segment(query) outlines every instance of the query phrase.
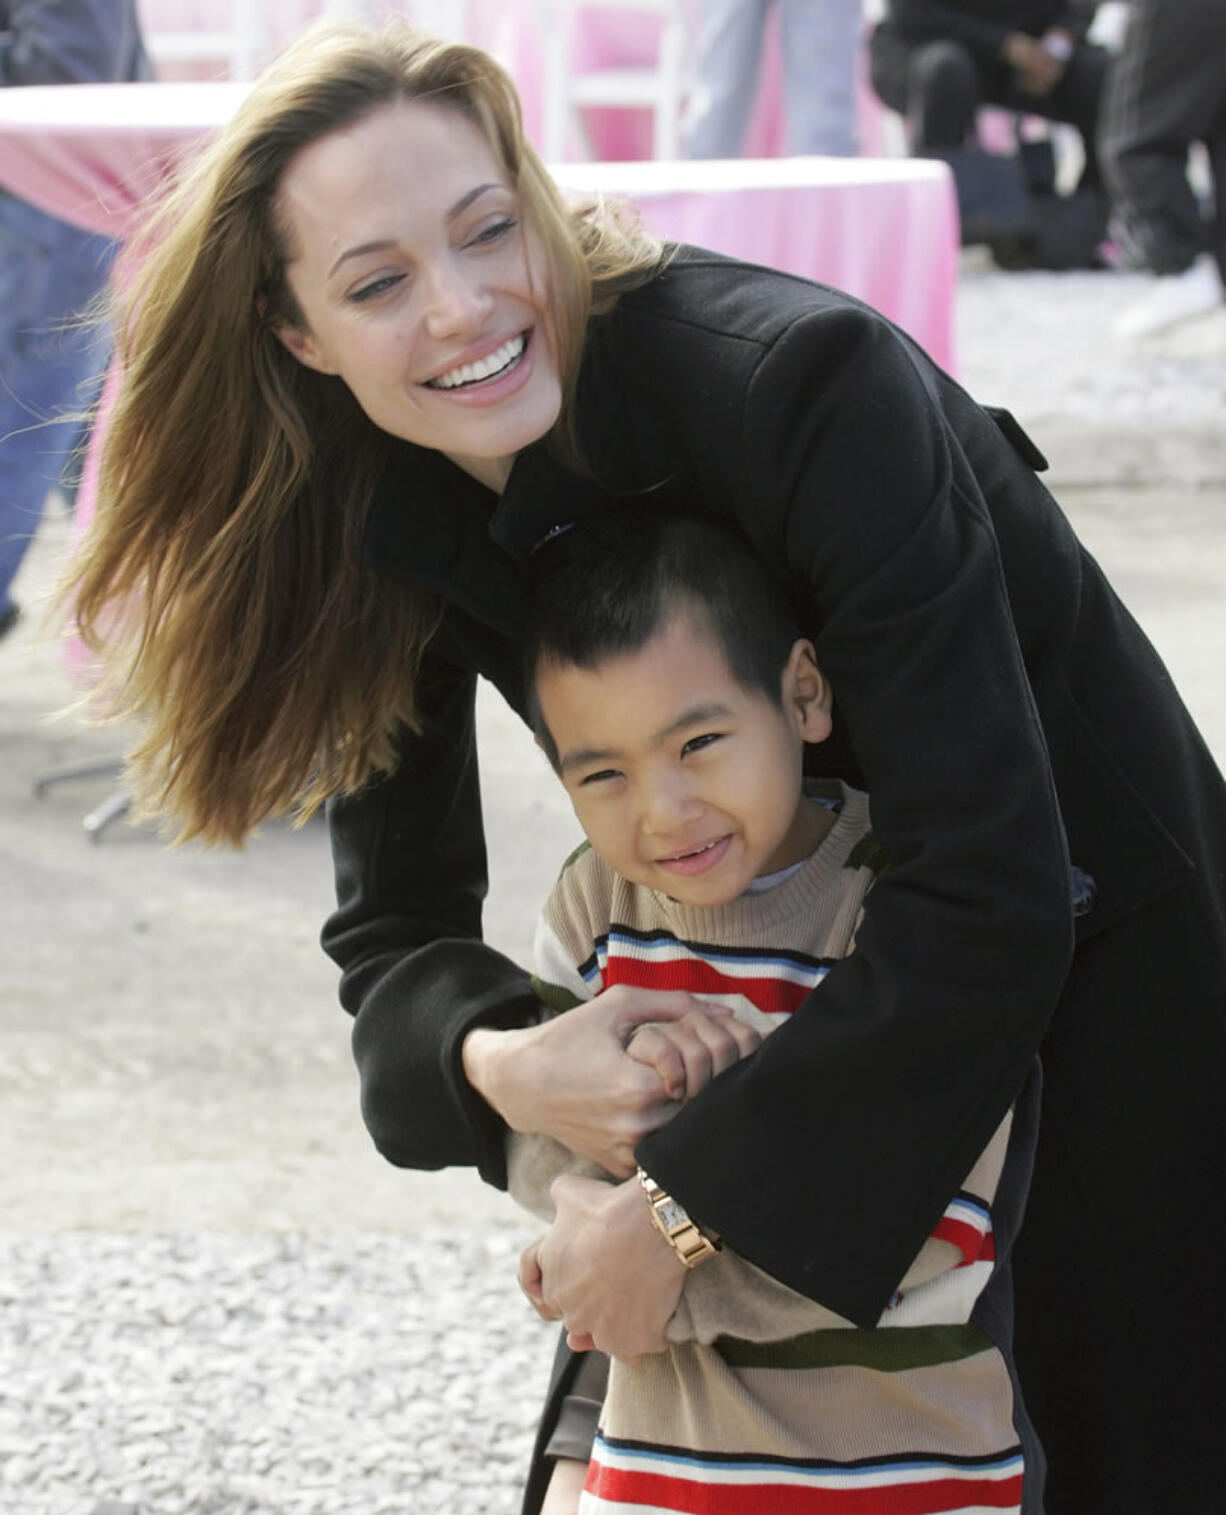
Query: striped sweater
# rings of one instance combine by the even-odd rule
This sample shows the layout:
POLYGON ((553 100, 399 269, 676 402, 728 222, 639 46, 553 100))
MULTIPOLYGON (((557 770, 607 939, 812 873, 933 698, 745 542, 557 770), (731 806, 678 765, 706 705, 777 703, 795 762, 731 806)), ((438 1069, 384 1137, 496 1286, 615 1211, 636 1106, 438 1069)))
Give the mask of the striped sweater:
MULTIPOLYGON (((862 1330, 789 1289, 727 1248, 688 1275, 680 1304, 668 1327, 669 1350, 634 1362, 613 1362, 580 1515, 643 1515, 652 1510, 728 1515, 950 1515, 955 1512, 1041 1510, 1041 1477, 1022 1452, 1024 1420, 1015 1399, 1011 1370, 999 1346, 972 1315, 986 1287, 1006 1288, 996 1269, 995 1200, 1004 1199, 1007 1216, 1019 1215, 1033 1145, 1029 1119, 1015 1127, 1011 1112, 949 1206, 874 1330, 862 1330)), ((812 858, 775 888, 713 909, 689 907, 619 878, 585 845, 569 859, 541 917, 536 944, 537 989, 549 1013, 560 1013, 618 983, 686 990, 723 1002, 766 1035, 790 1015, 854 943, 854 932, 881 856, 869 833, 867 797, 836 783, 814 788, 837 813, 834 826, 812 858)), ((511 1135, 508 1147, 509 1186, 516 1200, 550 1220, 549 1184, 559 1173, 579 1171, 610 1179, 547 1137, 511 1135)))

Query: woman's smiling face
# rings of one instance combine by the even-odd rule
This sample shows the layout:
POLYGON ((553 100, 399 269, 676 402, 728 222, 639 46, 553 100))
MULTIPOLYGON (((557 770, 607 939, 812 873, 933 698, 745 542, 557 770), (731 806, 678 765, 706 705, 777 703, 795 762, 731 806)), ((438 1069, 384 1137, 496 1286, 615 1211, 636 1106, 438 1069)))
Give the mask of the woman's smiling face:
POLYGON ((474 122, 455 108, 401 99, 306 147, 292 160, 280 184, 277 208, 289 248, 286 277, 305 325, 281 327, 277 335, 306 366, 342 378, 372 421, 390 434, 441 451, 491 487, 501 488, 517 451, 544 435, 559 415, 562 391, 547 313, 548 267, 542 246, 520 222, 520 206, 505 169, 474 122))

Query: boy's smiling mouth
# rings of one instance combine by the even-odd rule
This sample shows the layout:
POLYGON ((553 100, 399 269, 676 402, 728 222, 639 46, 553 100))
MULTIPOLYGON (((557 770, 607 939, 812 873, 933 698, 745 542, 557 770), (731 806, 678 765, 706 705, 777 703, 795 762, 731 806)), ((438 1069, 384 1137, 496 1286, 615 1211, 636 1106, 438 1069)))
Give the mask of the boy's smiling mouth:
POLYGON ((707 842, 693 845, 686 849, 657 859, 657 865, 677 874, 689 876, 705 872, 717 865, 722 860, 731 844, 731 834, 707 842))

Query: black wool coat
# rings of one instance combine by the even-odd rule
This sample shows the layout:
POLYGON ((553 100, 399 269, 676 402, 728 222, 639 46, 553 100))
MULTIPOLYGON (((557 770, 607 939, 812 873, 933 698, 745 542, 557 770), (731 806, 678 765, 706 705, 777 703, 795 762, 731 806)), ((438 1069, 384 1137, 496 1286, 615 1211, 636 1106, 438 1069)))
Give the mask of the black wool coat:
MULTIPOLYGON (((486 676, 523 712, 518 641, 526 614, 520 564, 546 530, 613 496, 699 504, 741 527, 768 564, 805 598, 819 659, 836 693, 839 738, 813 755, 858 776, 872 794, 874 829, 892 865, 874 892, 855 951, 755 1056, 728 1071, 639 1148, 641 1163, 695 1215, 771 1274, 863 1325, 872 1323, 1019 1089, 1059 1000, 1074 950, 1174 890, 1191 891, 1217 967, 1211 995, 1220 1015, 1226 935, 1226 789, 1161 663, 1034 472, 1044 461, 1008 415, 986 413, 883 317, 829 288, 684 248, 664 272, 591 324, 576 397, 580 437, 593 479, 567 473, 542 442, 520 454, 500 501, 436 453, 397 443, 372 511, 365 550, 376 569, 445 597, 449 608, 422 672, 423 736, 407 741, 397 774, 330 808, 339 899, 323 942, 342 970, 341 1000, 352 1015, 365 1121, 384 1156, 406 1167, 476 1164, 490 1183, 505 1184, 501 1123, 464 1082, 459 1044, 473 1025, 516 1025, 532 1002, 526 973, 479 941, 485 866, 473 723, 474 681, 486 676)), ((1153 1017, 1179 968, 1159 963, 1128 1004, 1105 1007, 1112 1015, 1153 1017)), ((1102 1070, 1126 1098, 1135 1069, 1102 1070)))

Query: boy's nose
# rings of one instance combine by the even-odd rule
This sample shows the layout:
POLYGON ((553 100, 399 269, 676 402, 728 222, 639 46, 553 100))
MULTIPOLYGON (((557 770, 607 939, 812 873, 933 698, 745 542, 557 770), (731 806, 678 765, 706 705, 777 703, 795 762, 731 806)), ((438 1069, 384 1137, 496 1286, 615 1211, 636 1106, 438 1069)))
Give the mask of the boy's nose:
POLYGON ((675 780, 659 781, 647 786, 641 801, 641 818, 645 829, 654 836, 667 837, 681 824, 691 821, 701 808, 701 802, 688 783, 675 780))

